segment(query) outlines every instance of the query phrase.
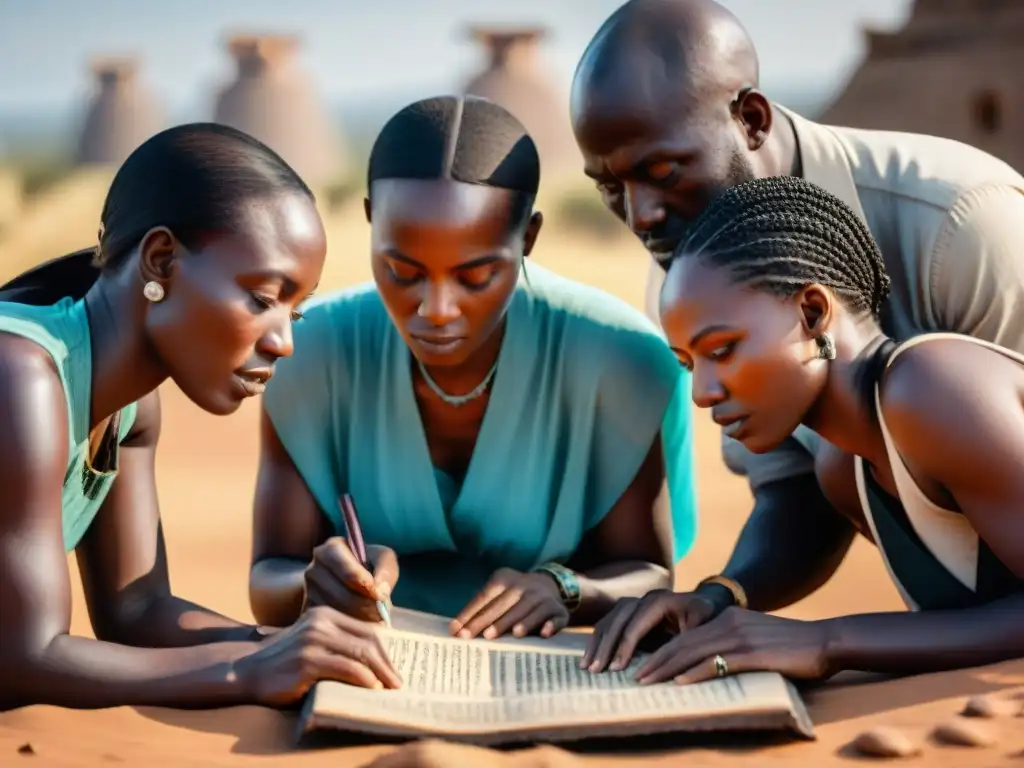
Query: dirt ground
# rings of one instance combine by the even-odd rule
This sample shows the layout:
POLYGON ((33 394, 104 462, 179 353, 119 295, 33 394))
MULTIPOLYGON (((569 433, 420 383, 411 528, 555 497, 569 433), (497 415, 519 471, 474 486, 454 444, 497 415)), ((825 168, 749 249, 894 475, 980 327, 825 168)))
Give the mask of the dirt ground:
MULTIPOLYGON (((47 707, 33 707, 0 715, 0 766, 37 765, 89 768, 122 763, 143 766, 359 766, 392 747, 370 746, 294 751, 295 717, 254 707, 205 712, 126 708, 79 712, 47 707)), ((175 591, 237 618, 250 618, 246 587, 250 540, 250 510, 257 445, 257 404, 249 403, 233 418, 216 418, 200 412, 170 386, 164 393, 164 428, 158 463, 158 480, 175 591)), ((834 683, 806 695, 818 738, 811 743, 716 743, 675 753, 584 756, 585 765, 678 765, 683 758, 692 766, 757 765, 842 765, 855 760, 845 746, 859 731, 881 724, 901 726, 909 733, 926 734, 936 723, 954 715, 970 695, 993 692, 1001 696, 1024 695, 1024 660, 994 667, 884 682, 834 683)), ((750 508, 750 496, 743 480, 730 475, 719 460, 717 429, 703 413, 696 413, 701 524, 696 550, 678 567, 677 584, 682 589, 721 567, 750 508)), ((586 241, 556 236, 541 240, 536 259, 557 271, 613 291, 638 305, 643 291, 644 257, 633 244, 586 241)), ((902 608, 874 549, 859 541, 834 579, 818 593, 785 612, 791 616, 814 617, 902 608)), ((910 761, 918 766, 977 766, 1024 765, 1024 719, 1009 719, 990 723, 999 738, 994 746, 976 749, 943 747, 928 742, 922 755, 910 761)), ((331 261, 322 283, 324 291, 368 277, 366 228, 352 207, 330 219, 331 261)), ((89 634, 89 625, 74 572, 74 633, 89 634)), ((20 256, 0 244, 4 275, 12 274, 20 256)), ((34 221, 51 217, 44 211, 34 213, 34 221)))

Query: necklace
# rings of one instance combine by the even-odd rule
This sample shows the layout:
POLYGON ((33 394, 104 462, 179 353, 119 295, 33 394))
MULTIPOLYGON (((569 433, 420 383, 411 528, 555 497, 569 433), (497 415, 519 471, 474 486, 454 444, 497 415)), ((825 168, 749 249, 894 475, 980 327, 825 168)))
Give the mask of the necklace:
POLYGON ((496 360, 481 383, 468 393, 461 395, 451 395, 445 392, 431 377, 422 363, 417 359, 419 369, 426 383, 440 399, 451 406, 458 407, 478 398, 486 391, 496 372, 497 364, 496 360))

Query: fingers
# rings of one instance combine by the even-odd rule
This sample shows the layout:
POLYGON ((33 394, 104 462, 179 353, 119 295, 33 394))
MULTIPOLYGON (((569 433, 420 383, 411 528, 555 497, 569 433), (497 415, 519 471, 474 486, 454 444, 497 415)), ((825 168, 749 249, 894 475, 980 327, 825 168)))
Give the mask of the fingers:
POLYGON ((328 572, 331 576, 350 590, 370 600, 378 599, 373 575, 361 565, 343 537, 333 537, 314 549, 313 556, 313 567, 319 566, 328 572))
POLYGON ((482 634, 485 639, 493 639, 500 635, 494 625, 498 620, 519 603, 522 597, 522 592, 517 589, 506 589, 485 606, 466 623, 459 636, 469 638, 482 634))
POLYGON ((568 614, 564 607, 547 599, 525 595, 516 605, 492 625, 497 636, 502 636, 510 630, 514 636, 520 638, 535 633, 546 638, 565 628, 568 622, 568 614))
MULTIPOLYGON (((718 668, 714 654, 710 657, 702 660, 674 677, 674 682, 681 685, 693 684, 719 678, 718 668)), ((756 660, 752 655, 741 653, 722 655, 726 662, 728 675, 733 675, 742 672, 764 668, 756 664, 756 660)))
POLYGON ((380 546, 371 546, 368 553, 373 569, 373 576, 375 596, 375 600, 388 601, 399 576, 399 567, 397 554, 391 548, 380 546))
POLYGON ((459 613, 452 621, 450 627, 452 633, 464 639, 473 636, 464 630, 466 624, 486 606, 506 590, 505 583, 493 578, 459 613))
POLYGON ((343 614, 327 609, 319 609, 310 621, 320 646, 329 656, 317 659, 325 673, 344 676, 331 679, 339 679, 366 687, 381 688, 399 688, 402 682, 389 657, 379 636, 365 625, 343 614))
POLYGON ((616 651, 609 667, 613 671, 623 670, 629 663, 642 639, 662 623, 671 610, 670 603, 673 597, 672 592, 662 593, 651 593, 639 602, 639 606, 622 632, 616 651))
POLYGON ((375 601, 353 592, 338 580, 325 568, 315 563, 306 572, 306 607, 326 606, 367 622, 379 622, 380 618, 375 601))
POLYGON ((623 632, 640 605, 640 600, 636 598, 626 598, 619 601, 614 607, 611 612, 597 623, 584 655, 579 665, 593 673, 601 672, 605 670, 619 642, 623 632))

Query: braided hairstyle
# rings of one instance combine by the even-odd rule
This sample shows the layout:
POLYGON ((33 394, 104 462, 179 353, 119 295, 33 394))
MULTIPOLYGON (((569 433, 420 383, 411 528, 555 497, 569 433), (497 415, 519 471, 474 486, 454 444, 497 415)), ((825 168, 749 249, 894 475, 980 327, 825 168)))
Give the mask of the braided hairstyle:
POLYGON ((790 297, 807 285, 817 283, 832 289, 852 310, 869 313, 877 319, 891 286, 880 250, 862 220, 842 200, 813 184, 794 176, 780 176, 750 181, 728 189, 711 203, 689 229, 688 236, 676 250, 673 259, 696 257, 716 266, 728 267, 740 283, 790 297))

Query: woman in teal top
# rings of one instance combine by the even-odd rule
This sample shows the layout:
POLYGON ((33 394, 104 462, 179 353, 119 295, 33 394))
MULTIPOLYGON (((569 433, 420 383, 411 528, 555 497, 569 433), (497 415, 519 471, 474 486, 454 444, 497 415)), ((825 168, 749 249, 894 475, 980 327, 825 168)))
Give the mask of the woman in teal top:
POLYGON ((375 143, 369 166, 368 218, 371 222, 374 282, 326 297, 307 308, 296 338, 296 355, 284 364, 264 397, 264 437, 256 502, 251 597, 256 619, 273 624, 292 622, 305 605, 328 604, 368 619, 377 617, 376 598, 393 599, 393 604, 454 617, 452 630, 462 636, 538 633, 547 636, 571 622, 591 624, 623 596, 670 584, 672 564, 688 550, 695 534, 689 381, 660 335, 641 313, 608 294, 525 264, 543 221, 532 205, 540 178, 535 144, 512 115, 485 99, 435 98, 413 104, 392 117, 375 143), (352 495, 372 557, 373 578, 355 562, 345 542, 339 495, 352 495))
POLYGON ((294 627, 269 636, 171 595, 154 480, 154 459, 160 428, 159 385, 169 378, 200 407, 215 414, 233 413, 245 398, 261 392, 278 359, 290 355, 292 314, 318 282, 327 246, 310 190, 278 156, 250 137, 222 126, 182 125, 148 139, 118 170, 103 208, 99 247, 46 264, 0 290, 0 573, 0 710, 37 702, 86 709, 121 705, 222 706, 232 703, 293 703, 318 679, 327 677, 368 684, 400 684, 382 649, 362 623, 329 609, 319 610, 294 627), (75 550, 96 640, 70 636, 70 589, 66 553, 75 550))

